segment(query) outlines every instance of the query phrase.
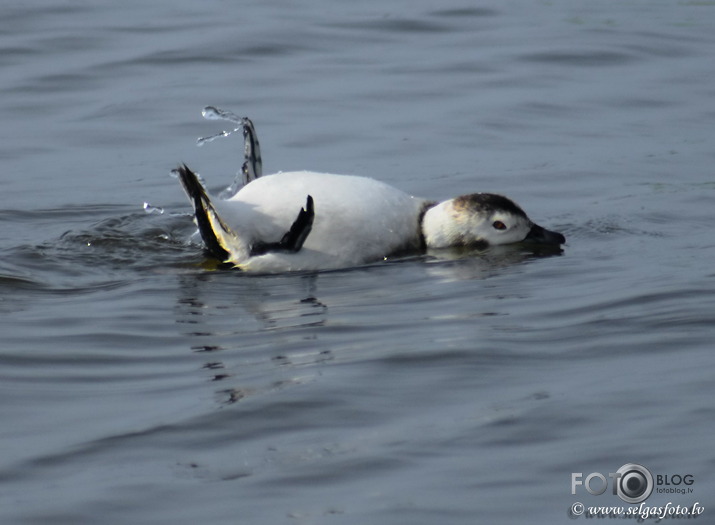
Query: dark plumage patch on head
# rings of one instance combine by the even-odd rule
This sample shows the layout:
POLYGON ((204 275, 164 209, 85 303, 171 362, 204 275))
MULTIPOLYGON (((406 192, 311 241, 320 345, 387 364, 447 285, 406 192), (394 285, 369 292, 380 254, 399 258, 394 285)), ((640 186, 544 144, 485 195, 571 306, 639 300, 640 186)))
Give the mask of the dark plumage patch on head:
POLYGON ((519 206, 509 199, 501 195, 486 193, 477 193, 457 197, 453 201, 453 208, 458 211, 483 211, 488 213, 492 213, 498 211, 502 211, 526 218, 528 218, 525 212, 519 206))

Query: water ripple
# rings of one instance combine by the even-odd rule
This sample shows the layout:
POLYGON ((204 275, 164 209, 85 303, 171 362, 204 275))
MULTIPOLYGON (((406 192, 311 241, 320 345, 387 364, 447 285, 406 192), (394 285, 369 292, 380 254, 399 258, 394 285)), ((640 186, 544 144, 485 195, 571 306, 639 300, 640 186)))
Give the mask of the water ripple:
POLYGON ((637 59, 631 54, 622 52, 599 50, 567 51, 556 50, 552 51, 542 51, 520 55, 521 60, 528 62, 560 65, 567 66, 598 67, 624 65, 637 59))

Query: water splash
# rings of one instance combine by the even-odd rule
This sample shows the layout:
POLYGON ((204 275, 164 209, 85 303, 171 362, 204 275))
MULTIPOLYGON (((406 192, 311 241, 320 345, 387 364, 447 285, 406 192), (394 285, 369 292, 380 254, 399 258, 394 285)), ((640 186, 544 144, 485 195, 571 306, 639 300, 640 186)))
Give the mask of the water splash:
POLYGON ((150 203, 146 202, 143 203, 143 208, 146 213, 151 214, 161 215, 164 214, 164 209, 160 207, 151 205, 150 203))
POLYGON ((202 111, 202 115, 205 119, 210 120, 225 120, 239 124, 243 124, 245 120, 245 117, 240 117, 230 111, 220 109, 213 106, 206 106, 202 111))
POLYGON ((222 131, 214 135, 203 137, 197 139, 197 145, 201 146, 214 140, 221 137, 227 137, 235 132, 243 129, 247 119, 244 117, 240 117, 230 111, 220 109, 213 106, 207 106, 202 111, 202 116, 208 120, 223 120, 237 124, 237 127, 229 131, 222 131))
MULTIPOLYGON (((240 130, 244 133, 245 153, 246 157, 254 151, 250 148, 255 148, 257 152, 257 157, 258 169, 260 173, 260 151, 258 147, 257 139, 247 140, 247 133, 250 133, 251 138, 255 136, 251 122, 247 117, 241 117, 230 111, 221 109, 214 106, 205 106, 202 111, 202 116, 208 120, 222 120, 230 122, 238 126, 228 131, 225 130, 211 136, 203 137, 197 139, 197 146, 201 146, 214 140, 221 137, 227 137, 240 130)), ((247 182, 245 175, 245 162, 243 167, 236 175, 231 185, 219 193, 219 198, 224 200, 229 199, 235 195, 247 182)))
POLYGON ((244 185, 242 179, 240 171, 235 178, 231 185, 219 192, 218 197, 223 200, 227 200, 233 197, 244 185))

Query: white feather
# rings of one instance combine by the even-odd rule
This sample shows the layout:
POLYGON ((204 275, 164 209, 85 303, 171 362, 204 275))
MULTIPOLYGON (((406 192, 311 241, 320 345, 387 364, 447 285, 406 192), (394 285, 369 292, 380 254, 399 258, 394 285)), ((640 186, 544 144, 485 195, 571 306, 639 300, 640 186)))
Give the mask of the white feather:
POLYGON ((258 241, 266 243, 279 241, 288 230, 306 201, 308 194, 314 199, 315 216, 312 229, 301 249, 296 253, 273 252, 247 258, 245 251, 231 254, 229 261, 246 270, 268 272, 335 268, 356 265, 385 258, 401 251, 419 249, 421 242, 419 218, 425 202, 386 184, 369 178, 302 171, 263 176, 249 183, 230 199, 225 201, 213 201, 216 210, 235 235, 241 238, 241 246, 258 241))

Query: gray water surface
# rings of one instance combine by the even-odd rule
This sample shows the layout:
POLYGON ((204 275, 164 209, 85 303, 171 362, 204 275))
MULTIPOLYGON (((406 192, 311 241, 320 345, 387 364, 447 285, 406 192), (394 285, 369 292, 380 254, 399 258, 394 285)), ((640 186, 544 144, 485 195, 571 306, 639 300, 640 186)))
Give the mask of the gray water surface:
POLYGON ((0 523, 92 524, 296 523, 301 524, 568 523, 571 504, 622 505, 617 495, 571 494, 571 473, 611 472, 632 461, 658 474, 693 475, 692 494, 652 493, 647 506, 702 504, 704 524, 715 514, 714 448, 715 234, 713 228, 715 141, 715 5, 709 2, 503 2, 483 3, 407 1, 357 2, 87 2, 53 1, 2 4, 0 16, 2 198, 0 208, 0 523), (201 250, 182 190, 168 172, 182 161, 200 172, 213 192, 228 187, 240 166, 243 146, 238 134, 197 148, 195 139, 219 132, 223 123, 200 118, 206 104, 252 117, 261 140, 265 173, 302 169, 373 176, 423 198, 441 199, 482 190, 510 195, 540 224, 564 233, 569 241, 561 255, 537 256, 516 249, 450 257, 417 257, 340 271, 260 277, 217 269, 201 250))

